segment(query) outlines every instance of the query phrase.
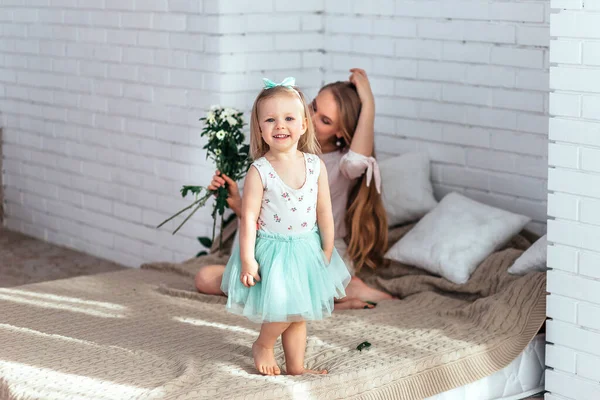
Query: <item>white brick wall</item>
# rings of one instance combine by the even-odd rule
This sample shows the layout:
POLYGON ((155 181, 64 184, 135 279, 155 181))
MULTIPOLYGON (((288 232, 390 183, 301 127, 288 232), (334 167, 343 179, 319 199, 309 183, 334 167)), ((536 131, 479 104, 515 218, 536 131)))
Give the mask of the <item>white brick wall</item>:
POLYGON ((549 11, 549 1, 542 0, 524 1, 403 0, 353 1, 326 0, 325 5, 325 82, 347 78, 348 66, 364 67, 370 74, 377 105, 376 142, 379 154, 383 157, 407 151, 420 150, 428 152, 433 160, 433 176, 437 194, 442 195, 452 190, 496 206, 531 216, 535 222, 528 227, 540 233, 545 230, 546 214, 549 11))
MULTIPOLYGON (((198 120, 207 106, 216 102, 248 111, 264 76, 278 81, 292 74, 311 98, 323 83, 348 77, 347 69, 356 65, 368 69, 377 101, 377 146, 382 157, 410 150, 427 150, 434 161, 433 176, 439 196, 453 189, 488 203, 534 217, 533 230, 545 231, 547 141, 548 41, 549 4, 545 1, 378 0, 374 2, 325 0, 288 1, 202 0, 136 0, 50 1, 38 2, 3 2, 0 6, 0 93, 4 132, 4 175, 7 226, 59 244, 76 248, 132 266, 148 260, 184 260, 200 249, 194 237, 211 233, 210 209, 202 210, 176 237, 170 234, 176 223, 157 231, 155 225, 187 203, 178 194, 182 183, 207 184, 213 169, 205 162, 198 120)), ((564 95, 549 106, 557 108, 566 103, 566 112, 592 116, 600 98, 564 95)), ((587 154, 585 164, 595 169, 593 154, 587 154)), ((597 63, 591 46, 588 57, 589 63, 597 63)))
POLYGON ((546 395, 546 399, 571 399, 594 400, 600 398, 600 260, 600 246, 597 240, 600 234, 600 169, 598 158, 600 151, 600 70, 598 60, 598 46, 600 42, 600 2, 577 0, 553 0, 550 30, 552 37, 550 47, 550 114, 549 137, 551 141, 549 148, 548 205, 548 237, 550 244, 548 250, 548 293, 547 313, 550 319, 547 325, 547 361, 546 388, 552 393, 546 395))
POLYGON ((179 195, 180 184, 196 182, 206 184, 212 171, 205 163, 197 120, 207 106, 218 101, 219 87, 212 82, 221 69, 204 47, 219 33, 215 28, 199 32, 193 23, 203 10, 204 2, 194 0, 118 0, 93 1, 5 2, 0 7, 2 38, 0 53, 0 89, 3 116, 7 227, 56 243, 75 248, 131 266, 150 260, 181 260, 191 257, 199 248, 195 236, 211 233, 209 212, 201 213, 177 236, 170 235, 170 228, 156 231, 155 226, 185 202, 179 195), (19 4, 36 4, 29 7, 19 4))

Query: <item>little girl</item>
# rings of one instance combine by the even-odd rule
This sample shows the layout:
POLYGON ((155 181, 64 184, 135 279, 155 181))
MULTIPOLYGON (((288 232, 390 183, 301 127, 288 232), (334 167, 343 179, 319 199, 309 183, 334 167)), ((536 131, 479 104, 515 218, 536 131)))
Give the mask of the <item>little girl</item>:
POLYGON ((240 226, 240 246, 234 248, 222 279, 221 290, 228 295, 226 310, 262 324, 259 336, 252 346, 254 361, 259 373, 266 375, 277 375, 281 373, 274 357, 274 344, 281 334, 287 374, 295 375, 307 373, 322 374, 328 372, 304 369, 304 358, 306 343, 306 320, 318 320, 330 316, 334 306, 333 299, 345 297, 345 289, 351 278, 344 263, 334 247, 334 226, 327 174, 324 164, 315 154, 320 151, 304 95, 295 85, 294 78, 286 78, 280 85, 265 79, 265 86, 255 100, 251 114, 250 137, 251 155, 254 161, 245 179, 240 226))

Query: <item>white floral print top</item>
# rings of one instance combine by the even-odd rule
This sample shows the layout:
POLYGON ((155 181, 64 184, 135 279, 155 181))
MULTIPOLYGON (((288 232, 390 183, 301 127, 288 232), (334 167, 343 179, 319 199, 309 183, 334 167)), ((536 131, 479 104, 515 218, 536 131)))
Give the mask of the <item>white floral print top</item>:
POLYGON ((318 181, 321 163, 319 157, 313 154, 303 153, 305 162, 305 181, 302 187, 298 189, 291 188, 280 178, 268 160, 264 156, 256 160, 251 164, 259 171, 264 190, 262 203, 258 223, 258 228, 270 233, 287 234, 293 234, 312 230, 316 224, 316 214, 318 187, 318 181))

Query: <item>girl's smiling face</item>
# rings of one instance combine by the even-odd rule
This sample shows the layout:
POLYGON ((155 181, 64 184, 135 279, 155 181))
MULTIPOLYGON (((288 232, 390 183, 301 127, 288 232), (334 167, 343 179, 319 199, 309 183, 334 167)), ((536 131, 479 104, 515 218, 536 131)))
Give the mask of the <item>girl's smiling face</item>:
POLYGON ((258 107, 258 120, 262 138, 271 149, 275 149, 281 151, 295 150, 301 136, 306 132, 307 125, 307 120, 304 115, 304 109, 303 104, 298 96, 282 94, 262 100, 258 107))

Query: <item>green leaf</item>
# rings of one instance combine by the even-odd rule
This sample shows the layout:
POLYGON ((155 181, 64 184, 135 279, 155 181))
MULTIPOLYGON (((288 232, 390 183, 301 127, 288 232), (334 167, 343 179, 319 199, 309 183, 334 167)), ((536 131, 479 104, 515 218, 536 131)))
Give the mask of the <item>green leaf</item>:
POLYGON ((197 237, 198 240, 204 247, 209 248, 212 246, 212 241, 210 238, 206 237, 197 237))
POLYGON ((197 253, 196 256, 196 257, 205 256, 203 255, 207 255, 209 254, 205 251, 201 251, 197 253))
POLYGON ((364 341, 357 346, 357 350, 362 351, 362 349, 368 348, 372 345, 367 341, 364 341))

